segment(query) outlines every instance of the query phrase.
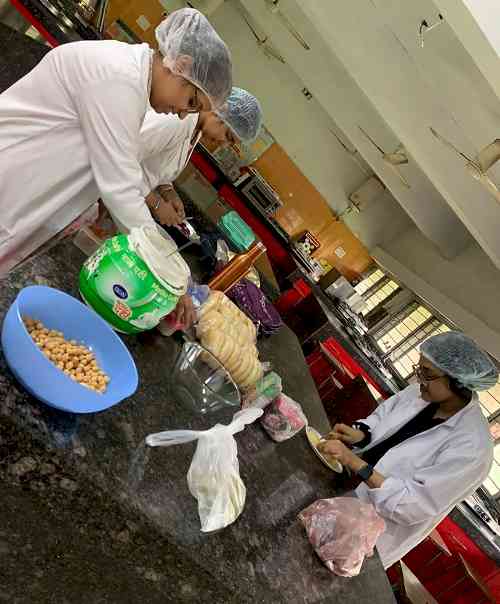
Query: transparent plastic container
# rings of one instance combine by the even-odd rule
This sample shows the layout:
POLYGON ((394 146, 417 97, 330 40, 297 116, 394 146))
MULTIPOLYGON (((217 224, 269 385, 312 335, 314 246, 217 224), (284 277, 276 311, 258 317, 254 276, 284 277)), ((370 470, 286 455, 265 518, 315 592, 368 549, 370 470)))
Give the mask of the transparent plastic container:
POLYGON ((185 342, 176 360, 171 377, 170 387, 171 395, 197 414, 205 414, 217 411, 225 407, 241 407, 241 397, 238 387, 232 379, 229 373, 215 357, 198 343, 189 341, 185 342))

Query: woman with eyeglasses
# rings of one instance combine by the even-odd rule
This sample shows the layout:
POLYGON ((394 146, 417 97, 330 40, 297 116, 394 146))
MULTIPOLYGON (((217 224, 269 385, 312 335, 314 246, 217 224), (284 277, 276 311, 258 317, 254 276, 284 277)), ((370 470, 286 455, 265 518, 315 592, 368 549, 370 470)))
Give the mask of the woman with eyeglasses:
POLYGON ((377 547, 385 568, 399 560, 428 535, 450 510, 483 483, 487 476, 493 460, 493 444, 488 425, 479 405, 477 393, 494 387, 498 381, 498 371, 488 355, 462 333, 450 331, 430 338, 421 346, 421 358, 414 371, 418 382, 384 402, 368 417, 350 426, 337 424, 319 449, 324 453, 333 456, 363 480, 355 492, 360 499, 373 504, 386 523, 386 530, 379 539, 377 547))
POLYGON ((167 226, 179 224, 185 219, 183 204, 171 183, 177 178, 187 164, 196 145, 202 137, 219 146, 235 146, 242 142, 249 143, 256 139, 262 124, 262 109, 257 98, 244 89, 233 87, 231 93, 223 106, 212 111, 202 111, 198 114, 189 115, 183 121, 174 115, 164 115, 148 110, 141 130, 140 155, 143 178, 144 192, 152 207, 152 213, 156 216, 155 205, 166 207, 164 216, 157 216, 159 222, 167 226), (170 207, 170 215, 165 214, 170 207))
MULTIPOLYGON (((159 49, 155 52, 146 44, 133 45, 114 41, 84 41, 62 45, 50 51, 32 71, 0 95, 0 276, 4 275, 14 266, 77 218, 100 197, 122 230, 154 223, 142 190, 142 172, 138 157, 140 130, 146 113, 150 108, 159 113, 175 113, 182 119, 188 114, 211 110, 222 106, 232 89, 232 68, 229 50, 203 15, 194 9, 182 9, 171 14, 155 29, 159 49)), ((154 209, 161 216, 163 207, 154 209)))

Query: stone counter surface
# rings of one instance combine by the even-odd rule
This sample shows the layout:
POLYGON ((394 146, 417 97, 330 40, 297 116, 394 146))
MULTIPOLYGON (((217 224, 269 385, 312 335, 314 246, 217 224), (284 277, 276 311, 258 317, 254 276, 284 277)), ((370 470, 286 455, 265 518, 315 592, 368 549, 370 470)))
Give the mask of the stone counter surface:
MULTIPOLYGON (((377 555, 366 561, 359 576, 350 580, 331 574, 314 555, 296 515, 314 500, 339 493, 339 481, 312 453, 303 433, 280 445, 272 442, 257 423, 237 436, 241 475, 247 487, 247 504, 237 523, 213 535, 200 533, 196 502, 188 492, 186 476, 194 449, 192 444, 150 450, 143 445, 147 433, 180 428, 205 429, 217 421, 228 422, 231 412, 205 418, 195 417, 169 395, 169 370, 180 346, 176 340, 151 333, 125 340, 138 366, 141 387, 133 397, 104 413, 80 416, 55 412, 32 399, 17 385, 0 357, 0 445, 10 452, 2 457, 0 467, 7 486, 8 513, 0 517, 0 548, 10 552, 6 589, 12 591, 9 602, 66 602, 64 598, 41 597, 35 590, 47 590, 48 574, 61 583, 65 599, 74 603, 159 601, 162 593, 166 601, 239 602, 378 603, 395 601, 377 555), (87 585, 94 598, 79 592, 87 585)), ((262 358, 270 361, 283 378, 284 390, 302 404, 312 426, 326 432, 328 423, 295 335, 285 327, 279 334, 259 343, 262 358)), ((0 320, 21 287, 35 283, 49 285, 76 295, 76 277, 84 257, 71 242, 65 242, 12 274, 0 288, 0 320)))
POLYGON ((50 49, 50 48, 0 23, 0 93, 9 87, 31 70, 43 57, 50 49))

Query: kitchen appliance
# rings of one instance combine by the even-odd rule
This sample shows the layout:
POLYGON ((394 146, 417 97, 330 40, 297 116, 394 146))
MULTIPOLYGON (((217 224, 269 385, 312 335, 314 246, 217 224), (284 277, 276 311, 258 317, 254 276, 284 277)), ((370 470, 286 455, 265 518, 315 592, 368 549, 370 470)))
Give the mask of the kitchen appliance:
POLYGON ((61 410, 76 413, 93 413, 107 409, 133 394, 138 387, 138 373, 134 362, 128 350, 121 340, 99 316, 76 299, 58 290, 44 286, 30 286, 21 290, 5 317, 2 329, 2 348, 7 362, 13 374, 29 393, 46 404, 61 410), (63 332, 65 337, 82 343, 94 353, 100 366, 111 379, 105 393, 97 393, 74 381, 49 360, 36 345, 22 321, 25 316, 39 320, 49 328, 63 332))
POLYGON ((225 407, 239 407, 241 403, 241 397, 238 387, 222 364, 208 351, 196 342, 186 341, 183 346, 176 360, 171 376, 169 385, 173 397, 195 413, 202 414, 213 412, 225 407))
POLYGON ((277 192, 272 187, 259 173, 255 168, 248 168, 250 177, 245 180, 240 190, 252 204, 267 216, 272 216, 283 204, 277 192))

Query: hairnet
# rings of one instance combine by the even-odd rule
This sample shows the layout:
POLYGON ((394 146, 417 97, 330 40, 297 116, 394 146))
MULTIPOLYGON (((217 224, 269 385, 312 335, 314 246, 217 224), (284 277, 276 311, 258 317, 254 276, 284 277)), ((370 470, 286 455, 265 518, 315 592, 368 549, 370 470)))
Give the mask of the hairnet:
POLYGON ((464 387, 472 391, 481 391, 490 389, 498 383, 499 372, 487 354, 478 347, 475 342, 460 332, 451 331, 428 338, 421 346, 420 351, 430 362, 449 376, 455 379, 464 387))
POLYGON ((222 107, 215 112, 227 125, 239 139, 245 142, 252 142, 257 136, 262 124, 262 110, 258 99, 244 89, 233 87, 230 95, 222 107))
POLYGON ((185 78, 204 92, 208 97, 213 108, 219 107, 226 99, 230 93, 232 84, 232 63, 229 49, 207 20, 199 11, 189 8, 184 8, 172 13, 158 25, 155 32, 160 52, 164 57, 163 61, 165 66, 175 73, 185 78))

